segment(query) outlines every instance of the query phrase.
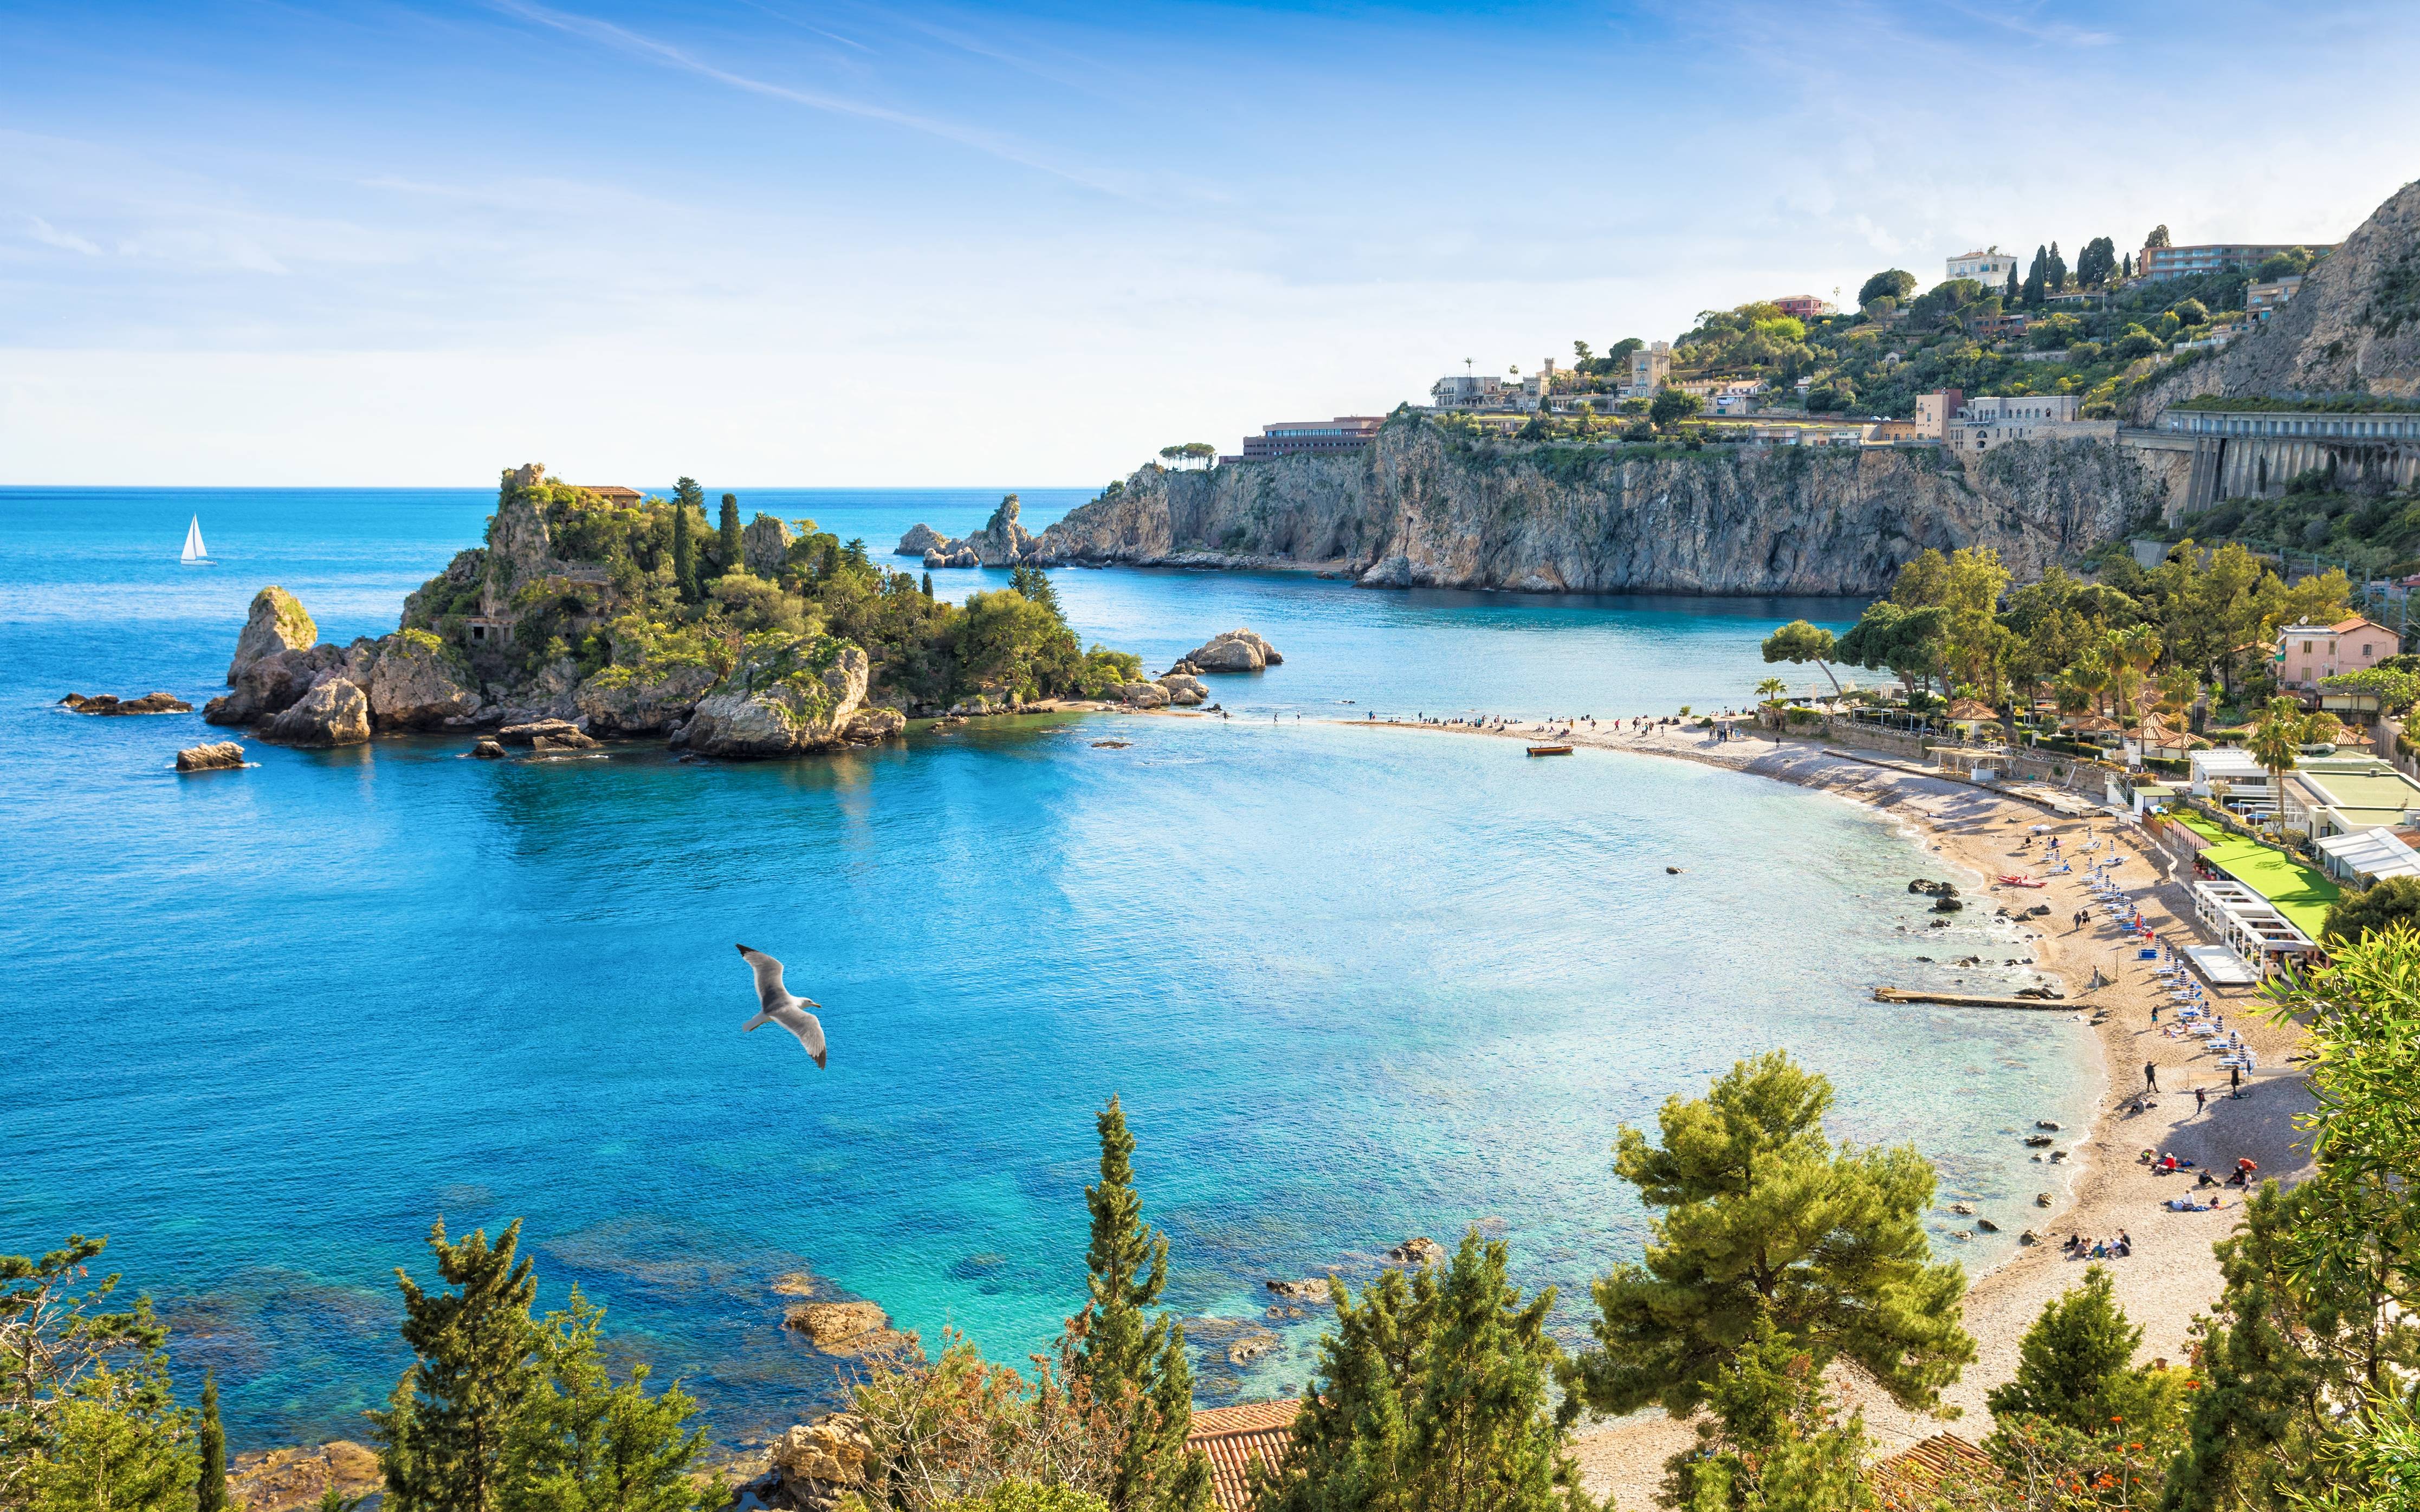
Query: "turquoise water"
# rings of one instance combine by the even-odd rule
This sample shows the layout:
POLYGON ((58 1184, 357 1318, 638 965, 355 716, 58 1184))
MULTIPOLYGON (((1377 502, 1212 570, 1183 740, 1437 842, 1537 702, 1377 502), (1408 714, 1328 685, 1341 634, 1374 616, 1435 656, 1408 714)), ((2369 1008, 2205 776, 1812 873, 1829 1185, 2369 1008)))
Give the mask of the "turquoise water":
MULTIPOLYGON (((1612 753, 1532 764, 1509 742, 1325 723, 1378 709, 1623 713, 1736 701, 1765 672, 1755 645, 1782 618, 1854 619, 1844 601, 1573 600, 1369 591, 1294 577, 1065 570, 1057 576, 1078 629, 1162 664, 1215 630, 1249 623, 1288 653, 1284 668, 1218 686, 1239 718, 985 722, 908 747, 796 764, 681 764, 639 748, 587 762, 477 764, 441 737, 318 753, 255 746, 256 769, 178 779, 166 764, 198 717, 90 720, 49 706, 64 691, 211 693, 255 588, 283 581, 337 639, 391 629, 402 594, 478 534, 486 494, 0 490, 0 1252, 45 1247, 71 1228, 112 1235, 111 1259, 176 1319, 179 1370, 217 1369, 239 1447, 351 1431, 399 1370, 391 1275, 438 1215, 458 1228, 523 1217, 551 1301, 573 1280, 606 1303, 622 1344, 688 1381, 728 1440, 777 1428, 831 1392, 836 1365, 781 1332, 772 1275, 805 1269, 931 1335, 947 1323, 1011 1360, 1045 1344, 1078 1296, 1094 1109, 1114 1090, 1129 1107, 1147 1206, 1175 1241, 1171 1304, 1191 1317, 1258 1318, 1265 1278, 1371 1269, 1383 1247, 1478 1224, 1510 1241, 1522 1282, 1563 1288, 1559 1331, 1579 1336, 1587 1279, 1637 1249, 1644 1220, 1608 1167, 1613 1133, 1749 1053, 1787 1044, 1840 1085, 1840 1134, 1917 1144, 2005 1224, 2041 1181, 2010 1132, 2083 1111, 2082 1039, 2061 1020, 1873 1007, 1873 981, 1926 980, 1914 955, 2016 954, 1981 924, 1929 933, 1903 884, 1927 859, 1886 822, 1844 803, 1740 775, 1612 753), (737 1032, 752 1005, 736 940, 774 952, 826 1010, 831 1066, 820 1073, 785 1040, 737 1032), (180 570, 174 549, 197 509, 219 565, 180 570)), ((997 494, 746 493, 743 500, 888 544, 918 517, 955 533, 979 523, 997 494)), ((1204 1398, 1265 1395, 1302 1381, 1317 1318, 1247 1373, 1202 1356, 1204 1398)), ((1035 526, 1082 497, 1026 491, 1035 526)))

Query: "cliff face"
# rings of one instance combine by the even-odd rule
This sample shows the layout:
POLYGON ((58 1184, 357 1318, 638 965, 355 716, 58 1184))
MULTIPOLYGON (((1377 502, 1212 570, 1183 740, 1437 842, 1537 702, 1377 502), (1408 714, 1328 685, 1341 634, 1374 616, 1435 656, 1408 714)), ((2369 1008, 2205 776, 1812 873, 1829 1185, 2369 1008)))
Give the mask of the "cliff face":
POLYGON ((1319 563, 1350 572, 1366 585, 1488 587, 1534 591, 1843 594, 1882 592, 1900 564, 1925 548, 1992 545, 2022 578, 2110 537, 2180 485, 2163 459, 2111 443, 2014 443, 1973 458, 1929 449, 1714 448, 1683 455, 1629 460, 1569 448, 1460 447, 1425 422, 1394 420, 1366 453, 1300 455, 1195 473, 1145 467, 1120 492, 1078 508, 1044 534, 1041 550, 1054 561, 1234 566, 1319 563))
POLYGON ((2198 395, 2269 396, 2359 393, 2405 398, 2420 396, 2420 181, 2390 196, 2335 253, 2315 266, 2294 299, 2261 326, 2211 357, 2144 389, 2128 405, 2132 423, 2147 424, 2169 404, 2198 395))

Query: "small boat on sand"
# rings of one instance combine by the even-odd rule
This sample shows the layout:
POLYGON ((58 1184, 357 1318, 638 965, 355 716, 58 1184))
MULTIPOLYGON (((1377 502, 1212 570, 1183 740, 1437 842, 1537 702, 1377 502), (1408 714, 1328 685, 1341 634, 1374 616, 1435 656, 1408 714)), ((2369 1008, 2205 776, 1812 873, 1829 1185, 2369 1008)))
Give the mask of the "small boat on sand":
POLYGON ((2041 888, 2047 887, 2045 882, 2028 875, 2017 874, 2002 874, 1997 878, 2001 884, 2013 887, 2032 888, 2041 888))
POLYGON ((1569 744, 1546 744, 1527 746, 1527 754, 1531 757, 1568 755, 1573 753, 1575 748, 1569 744))

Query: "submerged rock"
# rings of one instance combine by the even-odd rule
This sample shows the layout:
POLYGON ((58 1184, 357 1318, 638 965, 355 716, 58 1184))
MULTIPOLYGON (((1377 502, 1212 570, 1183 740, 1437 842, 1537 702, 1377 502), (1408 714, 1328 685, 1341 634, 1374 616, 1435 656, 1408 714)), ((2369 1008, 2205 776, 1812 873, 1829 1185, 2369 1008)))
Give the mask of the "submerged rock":
POLYGON ((1386 1252, 1385 1258, 1391 1263, 1406 1265, 1421 1265, 1442 1263, 1448 1257, 1443 1245, 1430 1237, 1412 1238, 1386 1252))
POLYGON ((1265 1283, 1267 1289, 1277 1296, 1291 1302, 1307 1302, 1326 1303, 1331 1301, 1328 1279, 1324 1277, 1297 1280, 1272 1280, 1265 1283))
POLYGON ((1276 1334, 1264 1330, 1257 1330, 1237 1339, 1229 1345, 1225 1352, 1230 1364, 1237 1365, 1246 1365, 1278 1349, 1282 1341, 1276 1334))
POLYGON ((192 712, 192 705, 164 691, 155 691, 133 699, 124 700, 113 695, 86 696, 70 692, 58 701, 60 705, 78 713, 99 716, 126 716, 192 712))
POLYGON ((244 765, 245 751, 241 745, 229 741, 200 745, 180 750, 176 757, 175 767, 180 773, 240 768, 244 765))

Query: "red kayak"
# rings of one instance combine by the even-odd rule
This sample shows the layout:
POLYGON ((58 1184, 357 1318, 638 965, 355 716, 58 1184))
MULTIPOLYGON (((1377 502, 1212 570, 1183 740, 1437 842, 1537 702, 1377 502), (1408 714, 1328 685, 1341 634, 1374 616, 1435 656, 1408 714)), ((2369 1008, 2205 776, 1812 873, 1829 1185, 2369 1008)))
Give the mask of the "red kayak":
POLYGON ((2026 875, 2015 874, 2003 874, 1997 879, 2002 885, 2033 888, 2041 888, 2046 887, 2046 882, 2026 875))

